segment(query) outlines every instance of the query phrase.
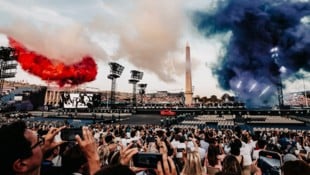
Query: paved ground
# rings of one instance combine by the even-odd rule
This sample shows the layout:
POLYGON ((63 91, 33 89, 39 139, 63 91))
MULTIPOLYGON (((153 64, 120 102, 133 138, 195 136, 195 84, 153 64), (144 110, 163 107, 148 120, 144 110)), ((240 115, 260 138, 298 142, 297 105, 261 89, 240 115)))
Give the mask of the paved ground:
POLYGON ((138 115, 133 115, 131 116, 126 120, 121 121, 121 123, 126 124, 160 124, 161 115, 160 117, 160 115, 148 114, 136 114, 138 115))
MULTIPOLYGON (((161 115, 151 114, 136 114, 132 115, 127 113, 120 114, 116 113, 115 114, 103 113, 97 113, 96 115, 96 119, 97 121, 104 120, 112 120, 112 114, 117 121, 120 118, 122 124, 140 124, 138 125, 145 124, 160 124, 161 115)), ((48 117, 63 119, 68 118, 69 120, 69 115, 65 115, 60 113, 52 112, 43 112, 43 117, 48 117)), ((73 113, 72 112, 73 118, 70 119, 81 119, 81 118, 90 120, 94 119, 91 113, 77 113, 77 116, 73 113)), ((34 111, 30 113, 34 116, 42 117, 42 113, 41 111, 34 111)))

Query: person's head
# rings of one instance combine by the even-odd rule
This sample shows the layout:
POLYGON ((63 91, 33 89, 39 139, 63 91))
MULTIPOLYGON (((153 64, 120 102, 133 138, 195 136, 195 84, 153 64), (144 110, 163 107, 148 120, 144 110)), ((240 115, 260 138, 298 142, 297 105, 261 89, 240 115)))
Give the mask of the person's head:
POLYGON ((87 160, 83 153, 78 145, 74 145, 66 151, 64 153, 62 157, 62 163, 63 171, 69 174, 71 174, 75 172, 79 172, 81 173, 87 171, 87 160))
POLYGON ((210 144, 208 148, 208 151, 207 158, 210 165, 213 166, 217 165, 219 160, 218 160, 217 156, 219 155, 219 151, 218 147, 213 144, 210 144))
POLYGON ((246 143, 250 142, 249 141, 249 136, 247 135, 250 135, 246 132, 241 135, 241 140, 246 143))
POLYGON ((58 154, 59 156, 60 150, 60 146, 58 146, 56 147, 46 151, 43 156, 43 159, 46 160, 50 160, 57 156, 58 154))
POLYGON ((17 121, 9 125, 5 125, 0 128, 0 136, 1 140, 0 145, 0 167, 1 173, 9 175, 14 174, 22 174, 32 172, 38 170, 41 164, 43 156, 42 151, 40 147, 43 143, 41 139, 31 130, 26 127, 25 123, 21 121, 17 121))
POLYGON ((231 155, 229 155, 225 157, 223 161, 223 166, 222 170, 223 174, 237 175, 241 175, 242 171, 241 167, 238 161, 235 156, 231 155))
POLYGON ((230 144, 230 148, 231 148, 230 152, 232 155, 239 156, 240 154, 240 149, 242 146, 242 144, 240 140, 238 139, 234 139, 230 144))
POLYGON ((201 165, 201 161, 199 153, 196 151, 190 151, 186 153, 188 154, 187 155, 182 172, 183 175, 190 175, 192 174, 199 175, 206 174, 203 171, 203 167, 201 165))
POLYGON ((111 135, 106 135, 104 139, 105 139, 105 143, 110 144, 114 143, 113 139, 115 138, 111 135))
POLYGON ((282 169, 283 175, 289 175, 306 174, 310 174, 310 167, 305 161, 301 160, 296 160, 294 161, 289 161, 285 162, 283 166, 282 165, 282 169))
POLYGON ((257 148, 260 149, 265 149, 267 144, 267 142, 266 141, 262 139, 258 139, 257 143, 256 144, 257 148))

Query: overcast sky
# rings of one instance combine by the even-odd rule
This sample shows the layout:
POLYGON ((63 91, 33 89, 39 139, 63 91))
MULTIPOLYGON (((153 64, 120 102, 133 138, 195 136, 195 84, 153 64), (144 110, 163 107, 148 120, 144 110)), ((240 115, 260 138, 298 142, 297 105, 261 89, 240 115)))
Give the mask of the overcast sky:
MULTIPOLYGON (((0 45, 8 46, 6 36, 10 36, 23 43, 28 48, 48 57, 59 58, 68 65, 80 61, 82 55, 89 54, 93 56, 98 65, 98 73, 95 81, 81 85, 81 87, 91 87, 103 90, 110 90, 111 82, 107 77, 110 70, 108 63, 112 61, 117 62, 125 67, 123 74, 117 81, 117 91, 132 92, 132 87, 128 82, 131 70, 138 70, 145 73, 141 83, 147 83, 146 93, 162 90, 173 92, 185 91, 185 48, 187 41, 191 48, 192 70, 192 83, 194 87, 194 95, 205 96, 209 97, 214 94, 220 96, 225 92, 218 87, 218 83, 210 68, 214 64, 219 60, 224 50, 223 45, 229 38, 229 34, 208 38, 201 35, 193 25, 191 21, 191 14, 198 10, 212 10, 215 5, 214 0, 155 0, 77 0, 72 1, 55 0, 0 0, 0 45)), ((48 84, 35 76, 29 74, 19 68, 14 80, 21 80, 37 84, 48 84)), ((293 90, 297 87, 291 86, 293 90)))

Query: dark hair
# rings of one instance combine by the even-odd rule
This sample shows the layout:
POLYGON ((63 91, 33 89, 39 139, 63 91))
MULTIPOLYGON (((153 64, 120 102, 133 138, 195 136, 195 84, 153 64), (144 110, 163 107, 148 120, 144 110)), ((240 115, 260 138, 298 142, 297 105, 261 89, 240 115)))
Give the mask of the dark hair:
POLYGON ((181 137, 179 134, 175 134, 174 139, 177 141, 179 141, 181 137))
POLYGON ((241 140, 246 143, 248 143, 249 139, 248 141, 248 136, 246 134, 242 134, 241 136, 241 140))
POLYGON ((219 154, 219 152, 218 147, 213 144, 210 144, 208 148, 208 152, 207 157, 209 163, 212 167, 216 165, 218 162, 217 154, 218 156, 219 154))
POLYGON ((14 161, 15 161, 20 158, 20 159, 24 159, 28 158, 32 156, 31 142, 26 139, 24 135, 24 134, 26 130, 26 126, 25 122, 21 121, 17 121, 9 125, 3 125, 0 129, 0 136, 1 140, 0 145, 0 166, 1 174, 5 174, 9 175, 14 173, 12 168, 14 161))
POLYGON ((301 160, 296 160, 294 161, 289 161, 285 162, 283 166, 282 167, 282 168, 284 175, 291 175, 306 174, 310 174, 310 167, 305 161, 301 160))
POLYGON ((119 163, 120 157, 120 152, 118 151, 113 152, 115 153, 110 153, 108 163, 109 161, 109 165, 115 165, 119 163))
POLYGON ((81 166, 87 162, 87 160, 81 150, 79 146, 80 145, 75 145, 66 151, 64 153, 62 157, 62 163, 63 171, 67 173, 67 174, 71 174, 78 171, 81 167, 81 166))
POLYGON ((113 137, 112 135, 108 135, 106 136, 105 137, 105 141, 107 144, 111 144, 112 143, 114 138, 113 137))
POLYGON ((242 171, 241 167, 236 157, 232 155, 229 155, 225 157, 223 161, 223 165, 222 172, 225 174, 237 175, 241 175, 242 171))
POLYGON ((181 142, 179 143, 184 143, 186 140, 185 136, 181 136, 179 141, 181 142))
POLYGON ((264 139, 259 139, 257 142, 257 146, 259 149, 263 149, 267 144, 267 141, 263 140, 264 139))
POLYGON ((242 146, 242 144, 240 140, 238 139, 234 139, 230 144, 230 148, 231 148, 230 152, 231 154, 236 156, 240 155, 240 149, 242 146))

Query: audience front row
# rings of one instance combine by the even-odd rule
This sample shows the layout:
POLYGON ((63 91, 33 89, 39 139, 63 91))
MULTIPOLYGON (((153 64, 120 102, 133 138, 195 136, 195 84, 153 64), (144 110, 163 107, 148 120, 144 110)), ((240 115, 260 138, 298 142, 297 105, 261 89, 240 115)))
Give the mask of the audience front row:
MULTIPOLYGON (((225 137, 219 138, 218 135, 222 133, 206 130, 198 130, 162 128, 155 126, 132 127, 119 125, 82 127, 82 136, 75 135, 75 142, 58 139, 60 131, 69 126, 55 128, 51 127, 44 135, 37 134, 43 132, 28 128, 23 121, 19 121, 0 127, 0 174, 7 175, 50 175, 54 174, 65 175, 132 175, 224 175, 249 175, 254 174, 259 175, 263 174, 261 169, 257 163, 257 158, 260 151, 265 150, 268 143, 260 139, 253 141, 250 134, 246 131, 240 133, 231 131, 225 133, 225 137), (138 152, 148 152, 149 157, 138 160, 146 164, 155 164, 155 168, 145 167, 137 167, 133 161, 138 152), (160 158, 157 162, 149 156, 161 154, 160 158)), ((301 159, 296 158, 285 162, 281 169, 283 175, 302 174, 310 174, 310 170, 309 163, 301 159)))

